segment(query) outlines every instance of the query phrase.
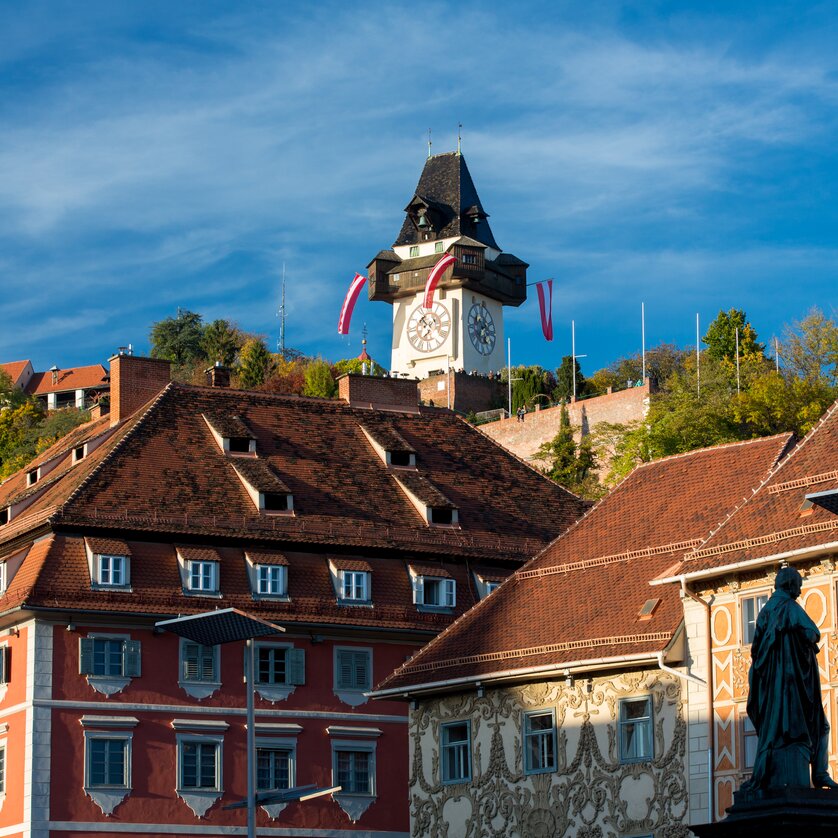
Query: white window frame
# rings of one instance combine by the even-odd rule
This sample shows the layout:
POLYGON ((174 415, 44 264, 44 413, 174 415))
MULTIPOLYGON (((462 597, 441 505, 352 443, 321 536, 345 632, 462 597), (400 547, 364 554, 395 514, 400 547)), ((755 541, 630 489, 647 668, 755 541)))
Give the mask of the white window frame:
POLYGON ((451 577, 414 575, 414 603, 418 606, 431 609, 444 609, 449 610, 456 607, 456 581, 451 577), (427 602, 428 583, 432 583, 433 589, 437 590, 442 602, 427 602))
POLYGON ((440 767, 441 781, 443 785, 450 785, 466 783, 470 782, 472 777, 472 737, 471 724, 469 719, 448 722, 440 725, 440 767), (450 776, 447 769, 448 763, 447 755, 449 751, 454 749, 460 754, 457 758, 464 769, 463 774, 450 776), (453 742, 446 742, 446 735, 450 729, 464 725, 466 732, 466 739, 453 742))
POLYGON ((109 716, 83 716, 80 721, 85 728, 84 733, 84 791, 100 808, 104 815, 109 816, 114 810, 132 791, 133 733, 126 729, 135 727, 139 720, 135 717, 109 716), (92 755, 90 745, 91 741, 104 739, 123 742, 123 784, 92 784, 91 765, 92 755))
POLYGON ((264 700, 274 703, 285 700, 292 694, 298 686, 304 685, 305 679, 305 651, 291 643, 282 643, 267 641, 254 641, 254 662, 256 671, 253 679, 254 688, 264 700), (266 649, 281 650, 285 652, 285 682, 262 682, 258 680, 259 660, 259 652, 266 649), (303 678, 295 680, 292 676, 292 669, 294 665, 288 658, 293 653, 302 659, 297 664, 302 668, 303 678))
POLYGON ((284 565, 274 564, 256 564, 254 568, 255 573, 256 593, 259 597, 270 598, 287 598, 288 574, 288 567, 284 565), (269 590, 273 586, 270 578, 274 573, 278 573, 279 579, 278 591, 269 590), (268 590, 262 590, 263 575, 263 571, 268 575, 268 590))
POLYGON ((209 697, 221 687, 220 666, 220 646, 205 647, 184 638, 180 638, 179 651, 179 669, 178 684, 187 694, 199 700, 209 697), (186 670, 186 653, 189 646, 197 646, 201 649, 211 649, 213 657, 213 678, 188 678, 186 670))
POLYGON ((374 683, 373 662, 373 651, 371 647, 349 646, 335 646, 333 652, 333 692, 342 702, 354 707, 360 706, 368 701, 366 693, 370 691, 374 683), (369 678, 369 685, 365 687, 349 686, 342 685, 339 677, 340 667, 340 660, 343 654, 364 654, 367 659, 367 670, 369 678))
POLYGON ((742 720, 742 734, 741 738, 742 746, 742 767, 745 772, 752 772, 754 767, 756 754, 758 743, 758 736, 756 730, 747 713, 743 713, 740 717, 742 720), (749 743, 753 749, 753 755, 754 759, 749 762, 748 755, 749 743))
POLYGON ((551 709, 543 709, 523 713, 523 728, 522 732, 524 756, 524 773, 528 775, 551 773, 557 771, 557 743, 555 719, 555 711, 551 709), (530 743, 536 741, 541 759, 546 761, 545 743, 549 743, 549 749, 551 753, 551 763, 538 766, 532 765, 530 743), (531 720, 537 717, 550 719, 550 729, 532 730, 530 726, 531 720))
POLYGON ((0 810, 1 810, 6 797, 7 780, 8 770, 8 753, 7 740, 4 738, 0 740, 0 754, 2 754, 2 758, 0 758, 0 810))
MULTIPOLYGON (((331 736, 332 785, 338 785, 338 754, 343 752, 366 753, 368 757, 369 792, 340 791, 332 795, 333 798, 348 816, 352 822, 356 823, 373 802, 377 799, 377 782, 376 737, 381 733, 376 729, 370 729, 370 733, 364 738, 334 738, 333 734, 339 731, 345 736, 352 735, 352 730, 347 727, 342 729, 327 728, 331 736)), ((359 730, 359 735, 364 736, 359 730)))
POLYGON ((421 251, 419 245, 411 245, 409 251, 409 258, 415 258, 419 256, 421 251))
POLYGON ((345 603, 353 603, 368 604, 371 600, 371 575, 370 571, 346 570, 341 569, 338 573, 338 578, 340 587, 339 600, 345 603), (364 596, 358 596, 359 591, 364 596))
POLYGON ((188 559, 186 563, 186 586, 189 593, 197 595, 219 595, 219 562, 214 560, 196 559, 188 559), (205 584, 205 567, 210 569, 209 588, 205 584), (199 586, 193 586, 197 578, 199 586))
POLYGON ((768 592, 763 592, 759 593, 755 593, 740 597, 740 601, 741 619, 740 623, 741 629, 741 645, 746 646, 751 645, 759 613, 767 602, 770 596, 768 592), (748 619, 747 608, 753 602, 754 609, 753 620, 748 619))
POLYGON ((654 718, 653 700, 651 695, 642 695, 619 699, 618 718, 618 741, 620 764, 631 764, 641 762, 647 762, 653 760, 655 756, 654 718), (626 743, 624 736, 626 728, 631 725, 638 726, 642 734, 645 730, 650 753, 640 755, 627 753, 626 743), (624 717, 624 711, 631 703, 637 703, 643 701, 647 703, 648 711, 646 715, 629 719, 624 717))
POLYGON ((8 575, 7 562, 3 561, 4 562, 0 562, 0 594, 5 593, 7 589, 8 583, 8 575))
POLYGON ((130 564, 128 556, 113 554, 94 554, 95 566, 95 586, 110 589, 125 589, 130 587, 130 564), (121 564, 120 572, 123 581, 118 582, 110 581, 113 576, 113 564, 117 559, 121 564), (109 581, 104 581, 107 574, 109 581))
POLYGON ((208 809, 224 795, 223 780, 223 756, 224 736, 204 733, 178 733, 176 737, 176 793, 189 807, 197 817, 203 817, 208 809), (195 787, 184 787, 183 782, 184 758, 184 749, 185 745, 215 745, 215 783, 213 788, 199 786, 195 787))

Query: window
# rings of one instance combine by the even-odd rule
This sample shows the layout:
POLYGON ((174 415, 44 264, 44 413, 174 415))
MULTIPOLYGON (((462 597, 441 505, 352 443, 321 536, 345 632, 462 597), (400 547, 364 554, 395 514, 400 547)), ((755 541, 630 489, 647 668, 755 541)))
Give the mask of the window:
POLYGON ((441 241, 437 241, 435 244, 435 253, 442 253, 444 249, 444 243, 441 241))
POLYGON ((620 702, 619 725, 620 760, 624 763, 653 759, 652 718, 651 699, 646 697, 638 699, 625 699, 620 702))
POLYGON ((228 445, 229 445, 229 453, 249 453, 251 450, 251 439, 247 437, 229 437, 228 445))
POLYGON ((419 255, 419 245, 415 245, 410 247, 409 256, 412 257, 418 257, 419 255))
POLYGON ((7 524, 9 520, 9 507, 0 508, 0 526, 7 524))
POLYGON ((209 682, 217 682, 219 678, 216 649, 214 646, 206 646, 190 641, 182 641, 181 680, 186 681, 209 682))
POLYGON ((257 644, 255 651, 256 685, 301 685, 305 683, 305 650, 286 646, 263 644, 257 644))
POLYGON ((257 590, 258 594, 266 596, 287 596, 287 567, 280 565, 257 565, 257 590))
POLYGON ((404 467, 408 467, 415 466, 415 455, 410 452, 404 451, 389 451, 389 462, 391 466, 404 467))
POLYGON ((0 746, 0 795, 5 794, 6 754, 5 746, 0 746))
POLYGON ((290 494, 265 492, 263 495, 264 501, 264 511, 271 511, 280 512, 289 511, 293 508, 291 500, 292 496, 290 494))
POLYGON ((97 565, 97 584, 102 586, 115 587, 122 587, 128 585, 127 574, 127 562, 126 557, 114 555, 99 555, 97 565))
POLYGON ((477 265, 477 255, 470 253, 464 253, 462 256, 462 263, 465 265, 477 265))
POLYGON ((756 757, 758 741, 758 736, 753 724, 748 716, 744 714, 743 719, 743 767, 747 770, 752 770, 754 766, 756 757))
POLYGON ((11 680, 11 650, 8 646, 0 646, 0 684, 8 684, 11 680))
POLYGON ((33 469, 27 473, 27 486, 31 486, 37 483, 39 478, 38 469, 33 469))
POLYGON ((113 738, 87 735, 85 739, 87 752, 86 771, 86 787, 104 787, 127 788, 129 784, 129 739, 123 737, 113 738))
POLYGON ((442 782, 447 784, 471 781, 470 727, 468 722, 457 722, 442 725, 441 729, 442 741, 442 782))
POLYGON ((359 691, 363 692, 372 688, 372 651, 368 649, 359 649, 337 648, 335 652, 335 686, 337 690, 359 691))
POLYGON ((429 507, 429 523, 434 524, 450 525, 457 522, 456 510, 450 507, 429 507))
POLYGON ((256 752, 257 772, 257 790, 262 791, 270 790, 287 789, 292 787, 293 750, 288 748, 258 747, 256 752))
POLYGON ((334 768, 336 784, 342 786, 340 795, 360 795, 371 796, 374 792, 374 754, 368 750, 350 750, 337 747, 334 752, 334 768))
POLYGON ((417 605, 452 608, 456 605, 456 581, 449 578, 441 578, 426 576, 417 576, 414 583, 414 599, 417 605))
POLYGON ((140 673, 140 642, 118 637, 80 637, 80 674, 97 677, 138 677, 140 673))
POLYGON ((5 561, 0 564, 0 594, 5 593, 7 586, 7 565, 5 561))
POLYGON ((361 571, 340 570, 341 594, 341 599, 345 600, 366 602, 370 600, 369 587, 369 572, 361 571))
POLYGON ((218 591, 218 568, 217 563, 212 561, 190 560, 188 564, 188 590, 195 592, 201 592, 214 593, 218 591))
POLYGON ((219 760, 221 747, 220 743, 213 741, 205 741, 184 739, 179 742, 180 789, 192 789, 219 790, 220 786, 219 760))
POLYGON ((73 462, 75 463, 81 461, 85 456, 85 445, 74 448, 73 453, 73 462))
POLYGON ((754 596, 741 598, 742 614, 742 643, 749 646, 752 643, 758 615, 769 599, 767 593, 754 596))
POLYGON ((552 771, 556 770, 556 737, 553 710, 540 712, 528 713, 524 714, 524 738, 525 772, 529 774, 552 771))
POLYGON ((502 584, 498 581, 490 580, 485 582, 485 587, 487 595, 493 592, 502 584))

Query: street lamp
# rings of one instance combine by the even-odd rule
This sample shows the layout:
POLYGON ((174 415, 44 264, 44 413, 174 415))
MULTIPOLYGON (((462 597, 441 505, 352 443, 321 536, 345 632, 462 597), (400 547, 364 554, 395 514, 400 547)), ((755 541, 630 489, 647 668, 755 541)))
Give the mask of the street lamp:
POLYGON ((247 792, 246 801, 233 804, 225 808, 247 808, 247 838, 255 838, 255 811, 257 802, 262 803, 309 799, 340 790, 340 786, 319 789, 312 785, 256 795, 255 698, 255 659, 254 640, 259 637, 274 636, 284 633, 284 628, 234 608, 228 608, 156 622, 155 628, 165 630, 204 646, 214 646, 234 642, 246 641, 246 670, 245 675, 247 702, 246 718, 247 792))

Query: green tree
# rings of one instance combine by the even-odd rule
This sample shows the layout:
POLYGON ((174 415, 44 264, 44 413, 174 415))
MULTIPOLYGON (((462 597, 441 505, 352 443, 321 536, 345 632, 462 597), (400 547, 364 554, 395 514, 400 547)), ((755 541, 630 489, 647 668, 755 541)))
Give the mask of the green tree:
POLYGON ((710 359, 735 365, 736 359, 736 333, 738 328, 739 359, 764 354, 764 345, 758 342, 756 331, 747 319, 746 313, 742 310, 732 308, 726 312, 720 311, 716 318, 710 325, 702 340, 707 347, 706 354, 710 359))
POLYGON ((209 365, 219 361, 226 367, 232 367, 246 339, 240 329, 229 321, 222 319, 217 319, 203 328, 200 344, 202 359, 209 365))
MULTIPOLYGON (((360 374, 363 372, 363 362, 358 358, 352 358, 350 359, 343 359, 336 362, 334 366, 335 375, 338 376, 349 373, 360 374)), ((368 363, 367 374, 374 376, 381 376, 386 375, 387 371, 373 360, 368 363)))
POLYGON ((181 370, 185 369, 205 360, 202 344, 204 333, 201 315, 184 309, 179 309, 176 317, 169 317, 153 324, 150 332, 151 356, 172 361, 175 366, 181 370))
POLYGON ((813 380, 820 380, 832 385, 838 385, 838 325, 833 317, 827 317, 818 307, 811 309, 803 319, 795 322, 785 328, 782 349, 782 360, 785 367, 798 377, 813 380))
POLYGON ((573 492, 590 499, 601 497, 603 490, 596 475, 597 455, 592 441, 589 436, 583 435, 581 442, 577 445, 570 422, 567 408, 563 405, 561 409, 559 431, 553 439, 543 444, 534 457, 545 462, 546 472, 551 479, 573 492))
POLYGON ((325 398, 334 398, 337 393, 337 386, 330 365, 322 359, 318 358, 309 363, 305 370, 304 377, 304 388, 303 392, 305 396, 325 398))
POLYGON ((28 398, 24 392, 14 384, 11 378, 4 370, 0 369, 0 410, 7 408, 15 408, 26 402, 28 398))
POLYGON ((245 389, 255 389, 263 386, 273 372, 276 366, 276 362, 262 339, 258 338, 251 338, 244 343, 239 356, 239 366, 237 372, 238 384, 245 389))
POLYGON ((579 364, 578 360, 574 360, 571 356, 564 356, 561 364, 556 373, 556 386, 553 392, 553 398, 557 401, 569 401, 573 395, 573 387, 574 373, 576 380, 576 396, 581 397, 589 393, 590 389, 579 364))

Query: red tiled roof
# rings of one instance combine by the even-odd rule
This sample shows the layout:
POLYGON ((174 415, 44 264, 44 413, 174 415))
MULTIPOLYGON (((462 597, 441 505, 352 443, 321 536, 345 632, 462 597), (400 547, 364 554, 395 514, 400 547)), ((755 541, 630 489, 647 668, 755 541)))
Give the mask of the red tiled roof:
POLYGON ((26 392, 31 395, 43 395, 49 393, 81 389, 104 388, 109 387, 108 373, 104 366, 100 364, 66 369, 57 371, 55 384, 53 381, 53 372, 35 372, 26 387, 26 392))
POLYGON ((22 360, 24 361, 11 362, 0 364, 0 369, 7 373, 11 379, 13 384, 18 385, 21 374, 25 371, 26 367, 30 364, 30 360, 22 360))
POLYGON ((681 627, 683 612, 676 589, 650 590, 648 582, 681 555, 688 545, 697 543, 730 507, 758 486, 787 448, 790 434, 749 442, 726 445, 659 460, 639 467, 592 510, 497 590, 384 681, 377 690, 405 692, 451 680, 485 679, 495 674, 540 667, 552 668, 633 656, 649 658, 666 649, 681 627), (638 613, 651 595, 662 597, 651 619, 641 620, 638 613))
POLYGON ((786 458, 779 463, 755 493, 718 521, 715 530, 697 547, 683 556, 683 562, 663 575, 694 574, 708 575, 720 569, 743 562, 759 563, 764 560, 777 561, 779 556, 838 542, 838 516, 816 505, 804 514, 801 508, 806 494, 838 488, 838 402, 835 402, 820 421, 786 458))
POLYGON ((86 543, 92 553, 100 555, 130 556, 130 549, 126 541, 122 539, 108 538, 87 538, 86 543))

